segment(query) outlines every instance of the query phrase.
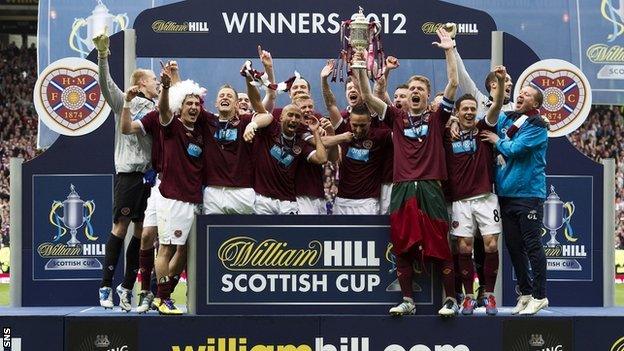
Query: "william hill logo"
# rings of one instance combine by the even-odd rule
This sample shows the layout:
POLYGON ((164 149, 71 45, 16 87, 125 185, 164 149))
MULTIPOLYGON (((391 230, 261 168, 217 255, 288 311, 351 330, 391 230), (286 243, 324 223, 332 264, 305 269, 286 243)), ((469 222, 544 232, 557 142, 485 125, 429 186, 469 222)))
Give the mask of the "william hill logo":
MULTIPOLYGON (((326 343, 323 337, 315 337, 313 345, 307 344, 293 345, 295 344, 249 344, 247 338, 241 337, 219 337, 221 338, 207 337, 205 345, 191 346, 171 345, 171 351, 339 351, 371 351, 369 344, 369 337, 340 337, 337 345, 326 343)), ((404 351, 408 350, 431 351, 471 351, 467 346, 461 344, 456 346, 448 345, 433 345, 429 346, 421 344, 405 347, 396 344, 392 344, 383 349, 383 351, 404 351)))
MULTIPOLYGON (((479 33, 477 23, 457 23, 457 35, 478 35, 479 33)), ((424 34, 431 35, 435 35, 437 30, 442 27, 444 23, 429 22, 425 22, 421 27, 424 34)))
POLYGON ((152 23, 152 30, 157 33, 208 33, 210 30, 208 26, 208 22, 191 21, 187 21, 179 23, 174 21, 157 20, 152 23))

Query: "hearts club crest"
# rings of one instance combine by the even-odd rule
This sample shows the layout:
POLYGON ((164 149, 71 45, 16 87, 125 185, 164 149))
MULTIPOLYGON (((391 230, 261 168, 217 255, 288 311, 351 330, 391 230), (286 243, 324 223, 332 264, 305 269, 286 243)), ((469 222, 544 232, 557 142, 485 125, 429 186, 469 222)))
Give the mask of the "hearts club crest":
POLYGON ((106 119, 110 112, 110 108, 104 100, 98 81, 98 67, 93 62, 79 58, 64 58, 51 64, 40 74, 35 86, 33 94, 35 107, 40 119, 52 130, 60 134, 71 136, 77 136, 86 134, 98 128, 106 119))
POLYGON ((520 89, 526 85, 530 85, 537 88, 542 92, 544 99, 540 112, 549 119, 550 123, 549 137, 558 137, 566 135, 577 129, 586 119, 591 108, 592 99, 591 88, 587 79, 580 69, 567 61, 556 59, 546 59, 538 62, 530 66, 521 74, 515 87, 514 96, 518 96, 520 89))

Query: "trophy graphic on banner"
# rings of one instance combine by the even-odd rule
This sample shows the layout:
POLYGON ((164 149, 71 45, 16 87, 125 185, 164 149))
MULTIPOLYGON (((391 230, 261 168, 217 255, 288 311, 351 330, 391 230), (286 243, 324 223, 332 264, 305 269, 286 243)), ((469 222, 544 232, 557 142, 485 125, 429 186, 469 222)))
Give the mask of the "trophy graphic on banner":
POLYGON ((70 192, 67 197, 62 203, 58 201, 54 201, 50 214, 50 220, 58 229, 58 234, 55 236, 54 241, 58 240, 66 233, 66 229, 60 225, 61 221, 70 232, 71 237, 66 244, 70 247, 74 247, 81 243, 77 238, 77 230, 86 224, 85 234, 89 240, 96 240, 97 238, 93 237, 88 233, 93 232, 90 221, 91 217, 94 213, 95 205, 92 200, 84 202, 77 193, 73 184, 70 184, 70 192), (56 215, 56 210, 62 206, 63 211, 63 216, 56 215))
MULTIPOLYGON (((393 244, 388 244, 387 249, 386 247, 385 257, 387 261, 391 262, 392 266, 388 271, 388 274, 396 275, 397 266, 396 265, 396 256, 392 252, 393 244)), ((423 270, 418 266, 413 266, 414 274, 412 282, 412 290, 415 292, 422 292, 422 288, 416 281, 416 275, 421 274, 423 270)), ((400 285, 397 277, 386 287, 386 292, 401 292, 400 285)), ((418 263, 415 264, 418 265, 418 263)))
POLYGON ((549 229, 550 239, 546 245, 549 247, 555 247, 561 245, 556 238, 557 230, 559 229, 570 220, 571 216, 574 211, 574 205, 572 202, 566 203, 562 202, 555 191, 555 188, 552 184, 550 188, 550 193, 543 205, 543 225, 548 231, 549 229), (568 208, 569 216, 564 216, 564 207, 568 208))
POLYGON ((117 32, 126 29, 129 21, 128 17, 125 13, 116 15, 111 14, 106 6, 102 2, 102 0, 98 0, 98 3, 93 10, 91 15, 86 18, 76 18, 73 24, 69 37, 69 44, 71 49, 79 53, 82 58, 85 58, 94 47, 92 40, 95 36, 105 32, 108 37, 117 32), (86 26, 86 36, 80 36, 80 29, 86 26))
POLYGON ((359 6, 359 12, 353 15, 351 20, 342 21, 340 33, 341 49, 338 59, 338 63, 334 68, 331 80, 334 83, 339 75, 340 83, 345 81, 344 71, 347 71, 347 76, 350 72, 348 66, 352 59, 355 51, 362 50, 367 50, 367 54, 363 60, 354 61, 351 65, 351 68, 360 69, 366 68, 373 79, 378 79, 383 74, 383 70, 385 63, 385 58, 380 37, 381 31, 381 26, 379 22, 369 22, 363 12, 363 8, 359 6))

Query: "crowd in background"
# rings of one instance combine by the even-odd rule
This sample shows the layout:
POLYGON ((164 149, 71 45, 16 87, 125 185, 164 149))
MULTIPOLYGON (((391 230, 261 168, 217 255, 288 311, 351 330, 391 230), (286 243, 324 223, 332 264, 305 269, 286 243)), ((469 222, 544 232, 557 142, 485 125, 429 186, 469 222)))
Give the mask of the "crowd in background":
POLYGON ((34 157, 36 148, 37 118, 33 104, 32 91, 37 78, 36 69, 36 49, 33 45, 29 48, 19 48, 12 44, 3 46, 0 42, 0 248, 9 244, 9 165, 11 157, 20 157, 28 160, 34 157))
POLYGON ((599 161, 604 158, 611 158, 615 159, 616 165, 616 202, 615 247, 619 249, 624 249, 624 115, 624 106, 594 106, 584 124, 574 132, 569 135, 568 137, 575 147, 594 160, 599 161))

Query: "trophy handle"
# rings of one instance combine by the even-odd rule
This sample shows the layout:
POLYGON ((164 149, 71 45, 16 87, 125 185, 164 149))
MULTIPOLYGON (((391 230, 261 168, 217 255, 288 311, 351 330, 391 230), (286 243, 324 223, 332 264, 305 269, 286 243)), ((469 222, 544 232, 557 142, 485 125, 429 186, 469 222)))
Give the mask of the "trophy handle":
POLYGON ((124 14, 119 14, 115 17, 113 21, 119 29, 113 32, 121 31, 126 29, 129 22, 129 19, 126 13, 122 13, 124 14))
POLYGON ((87 25, 86 19, 82 18, 75 18, 69 38, 69 44, 71 49, 80 53, 82 57, 86 57, 89 53, 83 50, 83 43, 86 42, 86 39, 79 36, 79 32, 78 32, 80 28, 87 25), (74 40, 78 44, 76 45, 74 44, 74 40))
POLYGON ((62 236, 66 234, 67 229, 62 226, 61 223, 64 219, 64 215, 63 217, 58 216, 56 213, 59 207, 62 207, 62 203, 58 201, 54 201, 52 205, 51 210, 49 216, 49 220, 52 225, 57 228, 57 234, 54 236, 53 241, 58 241, 62 236))
POLYGON ((566 211, 567 209, 568 214, 564 217, 563 221, 564 231, 564 237, 570 242, 575 242, 579 239, 574 237, 574 232, 572 227, 570 223, 572 217, 575 211, 575 206, 573 202, 566 202, 563 207, 566 211))
POLYGON ((86 216, 83 211, 83 220, 85 224, 85 228, 84 229, 85 235, 89 240, 94 241, 98 239, 99 238, 93 235, 94 230, 92 225, 91 222, 91 218, 95 210, 95 204, 93 200, 89 200, 84 203, 84 207, 82 208, 87 212, 86 216))

